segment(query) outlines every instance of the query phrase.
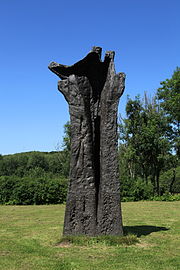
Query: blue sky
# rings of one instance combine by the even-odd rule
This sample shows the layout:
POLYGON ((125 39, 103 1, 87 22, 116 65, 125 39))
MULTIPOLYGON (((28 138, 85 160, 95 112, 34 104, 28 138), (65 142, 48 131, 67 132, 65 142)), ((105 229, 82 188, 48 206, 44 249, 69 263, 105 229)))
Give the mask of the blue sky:
POLYGON ((126 72, 126 89, 119 106, 119 112, 124 115, 127 96, 133 97, 138 94, 143 95, 144 91, 153 96, 161 81, 171 76, 176 67, 180 65, 180 0, 129 0, 123 1, 119 0, 103 1, 93 0, 89 1, 79 0, 74 1, 66 0, 0 0, 0 7, 0 57, 1 61, 0 70, 0 154, 8 154, 29 151, 54 151, 62 142, 63 126, 69 118, 67 103, 57 89, 58 77, 49 71, 47 67, 50 62, 54 61, 64 64, 71 65, 85 56, 94 45, 103 47, 103 53, 107 50, 115 50, 116 54, 115 58, 116 72, 126 72))

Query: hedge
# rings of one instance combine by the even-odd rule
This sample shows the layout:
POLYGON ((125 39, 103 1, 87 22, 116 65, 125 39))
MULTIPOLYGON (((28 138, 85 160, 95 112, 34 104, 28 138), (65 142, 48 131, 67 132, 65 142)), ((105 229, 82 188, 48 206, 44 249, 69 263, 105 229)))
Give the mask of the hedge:
POLYGON ((66 201, 67 189, 67 179, 61 178, 50 179, 46 178, 30 178, 26 177, 22 178, 18 178, 17 176, 0 176, 0 204, 28 205, 37 204, 37 205, 41 204, 57 204, 62 203, 66 201))

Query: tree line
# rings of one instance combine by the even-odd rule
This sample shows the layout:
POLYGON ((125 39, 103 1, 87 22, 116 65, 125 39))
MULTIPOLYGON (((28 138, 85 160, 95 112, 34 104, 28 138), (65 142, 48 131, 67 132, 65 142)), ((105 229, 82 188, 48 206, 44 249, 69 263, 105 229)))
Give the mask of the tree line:
POLYGON ((142 97, 136 95, 135 99, 128 98, 126 109, 126 116, 124 119, 120 116, 119 131, 119 152, 120 172, 122 184, 122 196, 133 196, 134 192, 139 192, 139 200, 142 196, 147 197, 151 194, 153 196, 159 196, 168 193, 180 193, 180 165, 179 161, 180 153, 180 69, 178 66, 171 77, 173 78, 161 82, 161 87, 157 89, 157 91, 154 97, 150 99, 145 92, 143 99, 142 97))
MULTIPOLYGON (((165 199, 175 199, 170 195, 180 193, 180 165, 179 161, 180 151, 180 68, 177 67, 171 78, 161 82, 161 86, 156 92, 155 96, 150 99, 145 92, 144 97, 137 96, 133 99, 128 97, 126 108, 126 117, 119 117, 119 149, 118 147, 121 190, 121 197, 123 201, 133 201, 149 199, 158 199, 160 195, 165 199)), ((70 125, 68 121, 64 127, 63 149, 61 151, 45 152, 30 152, 11 155, 0 156, 0 203, 13 204, 38 204, 63 203, 66 199, 69 172, 70 150, 70 125)), ((180 197, 176 196, 176 199, 180 197)))
POLYGON ((22 153, 11 155, 0 156, 0 204, 19 204, 21 205, 26 204, 42 204, 63 203, 66 199, 67 187, 68 183, 69 167, 69 159, 66 151, 60 151, 58 152, 52 152, 48 153, 42 152, 34 152, 22 153))

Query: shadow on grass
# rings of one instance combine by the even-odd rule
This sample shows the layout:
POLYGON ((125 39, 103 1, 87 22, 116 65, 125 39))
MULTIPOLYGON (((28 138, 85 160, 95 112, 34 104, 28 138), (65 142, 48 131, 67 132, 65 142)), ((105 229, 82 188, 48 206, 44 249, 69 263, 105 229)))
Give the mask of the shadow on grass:
POLYGON ((145 236, 151 234, 153 232, 166 231, 170 229, 165 227, 151 226, 147 225, 143 225, 141 226, 124 226, 124 231, 125 235, 128 234, 133 234, 137 236, 137 237, 141 237, 143 235, 145 236))

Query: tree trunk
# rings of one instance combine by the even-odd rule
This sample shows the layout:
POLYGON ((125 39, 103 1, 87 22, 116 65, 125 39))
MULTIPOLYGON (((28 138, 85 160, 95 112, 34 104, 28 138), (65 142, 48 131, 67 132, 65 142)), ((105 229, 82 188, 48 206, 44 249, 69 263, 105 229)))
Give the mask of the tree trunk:
POLYGON ((172 195, 173 192, 173 186, 176 180, 176 168, 173 168, 173 175, 172 180, 170 184, 169 191, 172 195))
POLYGON ((160 196, 160 188, 159 181, 160 171, 158 167, 156 170, 156 191, 158 196, 160 196))
POLYGON ((115 74, 114 63, 114 52, 106 52, 104 63, 100 61, 101 52, 101 48, 95 46, 92 51, 84 59, 69 67, 53 63, 49 66, 50 70, 57 74, 63 80, 58 82, 58 89, 63 94, 69 105, 70 118, 71 124, 71 150, 70 173, 69 191, 68 191, 64 225, 64 235, 99 235, 103 234, 118 235, 122 235, 123 231, 122 226, 122 220, 120 204, 120 191, 118 169, 117 142, 117 112, 119 99, 123 92, 125 75, 123 73, 115 74))

